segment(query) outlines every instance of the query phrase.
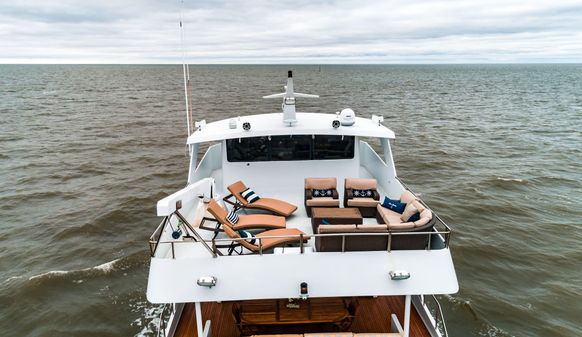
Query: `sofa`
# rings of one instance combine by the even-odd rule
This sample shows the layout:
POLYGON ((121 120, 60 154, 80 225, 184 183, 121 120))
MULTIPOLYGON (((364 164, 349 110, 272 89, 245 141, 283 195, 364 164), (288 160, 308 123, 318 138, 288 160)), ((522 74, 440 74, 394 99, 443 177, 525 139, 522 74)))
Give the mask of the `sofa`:
POLYGON ((377 182, 375 179, 357 178, 346 178, 344 184, 344 207, 351 207, 358 208, 363 217, 376 217, 376 207, 378 204, 380 196, 377 190, 377 182), (359 190, 369 190, 372 195, 366 196, 357 195, 359 190))
POLYGON ((329 178, 305 178, 304 185, 304 204, 308 216, 311 217, 311 211, 312 207, 322 207, 339 208, 340 206, 339 195, 337 189, 337 180, 334 176, 329 178), (314 196, 314 191, 318 190, 331 190, 331 196, 314 196))
MULTIPOLYGON (((405 203, 409 207, 414 207, 414 210, 420 212, 420 219, 416 221, 403 221, 402 217, 403 215, 382 206, 382 204, 378 204, 376 208, 376 218, 378 223, 386 224, 389 231, 394 232, 431 232, 437 220, 433 215, 432 211, 425 206, 411 191, 406 191, 400 195, 400 202, 405 203)), ((395 243, 399 247, 404 246, 425 247, 428 242, 428 235, 407 235, 403 236, 399 236, 395 243)))

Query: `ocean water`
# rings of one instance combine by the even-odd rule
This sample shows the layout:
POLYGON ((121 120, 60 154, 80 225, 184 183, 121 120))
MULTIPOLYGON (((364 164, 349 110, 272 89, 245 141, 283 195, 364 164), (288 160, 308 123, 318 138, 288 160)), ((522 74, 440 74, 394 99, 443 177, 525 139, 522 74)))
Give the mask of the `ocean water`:
MULTIPOLYGON (((349 106, 360 116, 385 115, 385 124, 397 133, 393 148, 398 174, 456 230, 451 243, 461 292, 441 297, 450 336, 582 336, 582 129, 582 65, 462 65, 358 66, 316 66, 193 66, 195 117, 209 121, 246 114, 278 112, 281 102, 259 98, 282 90, 288 68, 294 70, 297 91, 322 95, 320 99, 304 99, 297 102, 301 111, 334 112, 349 106)), ((149 258, 147 239, 161 220, 155 216, 155 202, 185 185, 187 176, 186 133, 181 66, 102 66, 72 65, 0 66, 0 336, 152 336, 161 307, 147 303, 145 296, 149 258)))

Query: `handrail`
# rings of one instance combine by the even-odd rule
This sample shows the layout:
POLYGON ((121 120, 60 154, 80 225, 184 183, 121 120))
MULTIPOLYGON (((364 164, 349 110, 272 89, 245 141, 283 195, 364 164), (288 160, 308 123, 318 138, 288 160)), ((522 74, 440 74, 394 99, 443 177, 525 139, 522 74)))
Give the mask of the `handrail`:
POLYGON ((149 239, 150 251, 151 257, 155 256, 156 251, 161 239, 162 233, 165 226, 169 219, 167 215, 161 222, 151 235, 149 239))
MULTIPOLYGON (((445 238, 445 247, 449 248, 450 238, 450 237, 453 231, 453 229, 446 223, 442 219, 438 214, 431 209, 431 207, 426 204, 422 199, 418 198, 418 199, 422 204, 424 206, 430 210, 435 218, 444 226, 449 233, 445 238)), ((395 175, 395 179, 399 181, 403 186, 404 188, 410 192, 415 196, 417 196, 417 195, 402 179, 395 175)))
POLYGON ((160 314, 160 317, 158 327, 157 337, 164 337, 166 336, 166 332, 168 319, 173 313, 174 315, 174 305, 170 303, 166 304, 165 303, 160 314))
MULTIPOLYGON (((448 337, 448 333, 444 317, 440 303, 436 297, 437 296, 430 294, 432 295, 429 295, 433 300, 436 306, 437 307, 432 309, 436 311, 436 315, 434 315, 435 319, 435 323, 434 325, 435 329, 439 331, 443 337, 448 337)), ((423 300, 423 305, 424 303, 428 308, 427 302, 423 300)), ((428 295, 426 295, 422 297, 424 299, 428 295)))
MULTIPOLYGON (((442 235, 446 236, 450 235, 450 231, 436 231, 422 232, 391 232, 391 231, 383 233, 328 233, 324 234, 280 235, 266 236, 255 239, 259 242, 258 247, 261 254, 263 251, 262 239, 268 239, 291 238, 303 238, 307 239, 321 237, 342 237, 342 241, 345 242, 345 237, 370 236, 388 236, 387 252, 391 252, 392 240, 392 236, 428 235, 429 237, 433 235, 442 235)), ((229 242, 227 243, 238 242, 245 240, 250 240, 253 238, 216 238, 208 240, 203 239, 194 231, 199 239, 193 242, 199 242, 204 245, 214 258, 221 254, 218 250, 220 243, 229 242)), ((194 241, 185 241, 159 241, 158 244, 171 244, 172 248, 176 244, 190 244, 194 241)), ((345 252, 345 244, 342 244, 342 248, 341 252, 345 252)), ((428 251, 432 249, 427 246, 428 251)), ((300 249, 302 245, 300 242, 300 249)), ((173 252, 173 257, 175 257, 173 252)))

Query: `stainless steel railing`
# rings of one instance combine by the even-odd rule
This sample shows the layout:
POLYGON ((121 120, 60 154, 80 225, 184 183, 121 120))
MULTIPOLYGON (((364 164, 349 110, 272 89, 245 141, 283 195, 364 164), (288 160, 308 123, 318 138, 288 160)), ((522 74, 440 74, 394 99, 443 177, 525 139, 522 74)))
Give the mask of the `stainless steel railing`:
MULTIPOLYGON (((350 237, 367 236, 388 236, 386 249, 387 253, 391 251, 394 237, 405 236, 416 236, 425 235, 429 236, 429 242, 432 235, 439 235, 444 238, 443 243, 451 241, 446 239, 450 235, 450 231, 442 231, 435 230, 428 232, 398 232, 376 233, 339 233, 317 234, 265 236, 261 237, 245 238, 218 238, 207 240, 199 239, 191 241, 187 240, 157 241, 156 246, 166 244, 171 246, 172 258, 176 258, 175 245, 182 244, 189 244, 198 243, 202 244, 213 257, 216 257, 224 255, 219 248, 227 248, 228 244, 238 243, 240 246, 242 241, 248 241, 254 239, 259 243, 255 244, 257 252, 262 255, 264 251, 263 240, 270 239, 280 239, 287 238, 289 239, 296 238, 300 248, 300 252, 304 253, 305 240, 312 238, 317 238, 342 237, 342 247, 341 252, 346 252, 346 239, 350 237)), ((152 258, 155 254, 155 251, 152 251, 152 258)), ((425 248, 431 250, 430 245, 425 248)), ((442 249, 448 247, 443 245, 442 249)))
POLYGON ((160 314, 159 319, 158 329, 157 333, 157 337, 166 337, 166 335, 167 325, 170 317, 175 313, 174 310, 174 305, 170 303, 166 304, 165 303, 160 314))
POLYGON ((422 304, 426 305, 428 309, 432 312, 432 316, 435 320, 434 328, 444 337, 448 337, 448 333, 445 321, 440 303, 435 295, 422 295, 423 300, 422 304), (427 297, 433 301, 431 302, 426 301, 427 297))

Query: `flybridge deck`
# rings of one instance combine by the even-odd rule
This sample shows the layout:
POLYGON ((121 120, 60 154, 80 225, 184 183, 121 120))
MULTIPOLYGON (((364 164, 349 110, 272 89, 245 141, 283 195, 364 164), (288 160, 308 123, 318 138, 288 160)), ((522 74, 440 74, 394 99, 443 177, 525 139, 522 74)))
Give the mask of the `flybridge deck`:
MULTIPOLYGON (((438 323, 431 315, 421 294, 450 294, 458 291, 458 284, 449 247, 451 229, 397 177, 389 140, 395 138, 394 132, 382 125, 383 117, 358 118, 350 108, 335 114, 295 112, 295 97, 318 97, 294 92, 291 71, 284 92, 266 98, 283 97, 283 113, 241 116, 210 123, 198 122, 188 140, 191 158, 187 186, 158 202, 157 213, 165 218, 150 238, 151 260, 147 297, 153 303, 194 303, 196 314, 184 318, 189 322, 196 318, 197 336, 210 337, 210 323, 203 325, 201 302, 219 302, 221 310, 233 303, 247 303, 251 299, 279 303, 280 299, 303 299, 303 304, 331 299, 385 296, 391 300, 401 298, 404 303, 403 325, 390 308, 385 307, 391 327, 359 329, 355 332, 398 332, 400 336, 409 337, 411 302, 422 319, 415 322, 426 327, 424 335, 439 336, 438 323), (406 202, 420 215, 415 221, 379 206, 380 195, 406 202), (363 138, 378 138, 382 148, 382 158, 363 138), (262 197, 253 204, 244 195, 248 185, 262 197), (198 163, 199 143, 219 142, 210 146, 198 163), (329 189, 327 200, 314 198, 319 188, 329 189), (258 208, 285 216, 254 215, 258 208), (237 220, 227 211, 236 212, 248 221, 237 220), (313 187, 315 182, 328 184, 332 187, 313 187), (354 208, 337 211, 341 207, 354 208), (241 233, 241 228, 252 232, 241 233)), ((182 306, 174 305, 174 319, 179 320, 182 306)), ((280 324, 278 315, 269 323, 280 324)), ((312 321, 298 320, 302 324, 312 321)), ((243 333, 242 320, 239 327, 243 333)))
POLYGON ((198 123, 199 127, 188 139, 188 144, 193 144, 230 139, 267 136, 292 135, 337 135, 371 137, 385 139, 395 139, 394 132, 378 122, 378 119, 369 119, 356 117, 356 122, 350 126, 340 126, 335 129, 332 125, 333 121, 339 117, 335 114, 309 113, 297 113, 297 121, 291 126, 282 122, 282 113, 274 113, 270 114, 262 114, 231 118, 210 123, 198 123), (243 123, 249 123, 250 127, 248 131, 243 129, 243 123))

